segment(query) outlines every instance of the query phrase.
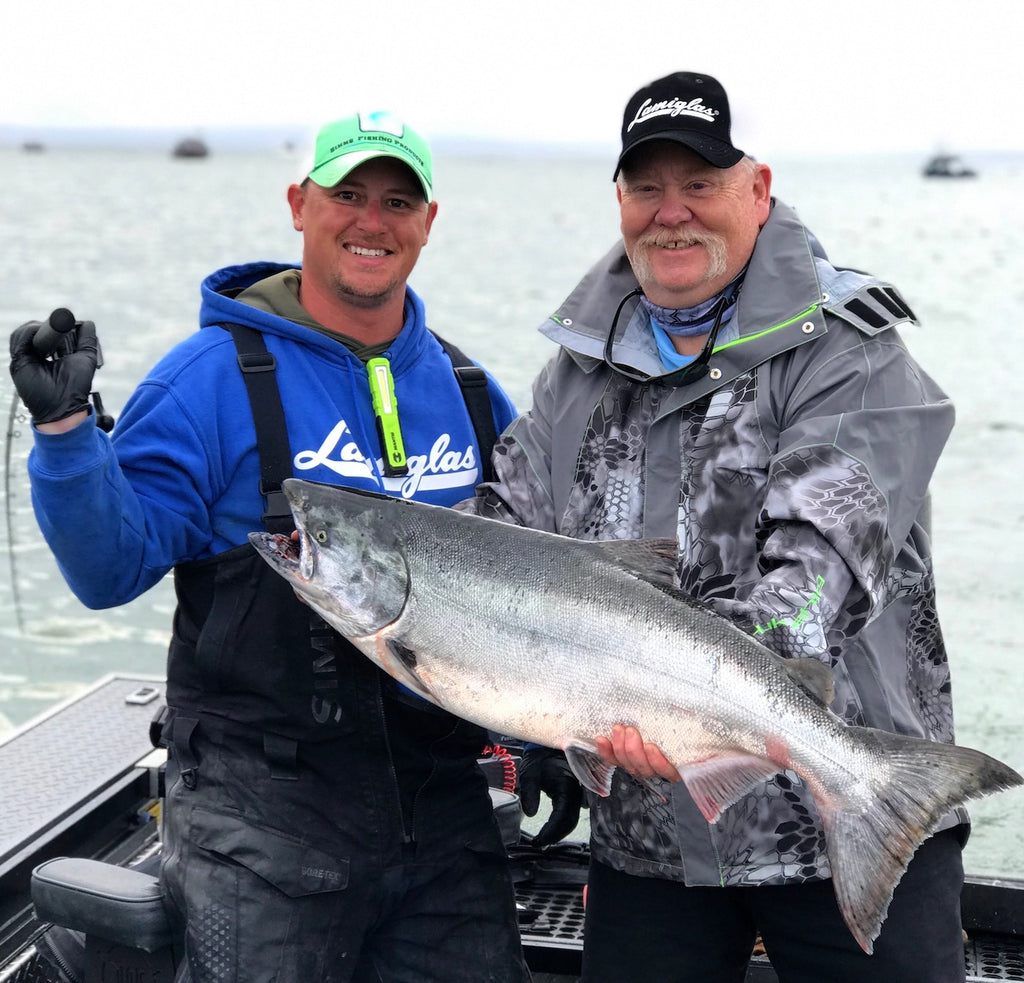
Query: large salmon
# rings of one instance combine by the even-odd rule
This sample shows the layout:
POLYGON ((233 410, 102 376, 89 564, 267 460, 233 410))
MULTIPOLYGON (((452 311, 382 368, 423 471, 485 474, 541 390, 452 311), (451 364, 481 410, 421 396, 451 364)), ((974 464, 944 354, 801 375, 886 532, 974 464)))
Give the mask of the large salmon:
POLYGON ((979 751, 845 724, 828 709, 832 674, 821 661, 782 659, 733 624, 674 589, 675 543, 669 540, 587 543, 432 506, 289 478, 284 485, 300 534, 299 541, 260 532, 249 536, 255 547, 309 605, 384 670, 427 699, 492 731, 563 749, 580 782, 598 795, 608 795, 612 769, 596 754, 595 741, 617 722, 635 725, 677 767, 695 803, 709 822, 764 779, 786 768, 800 775, 812 792, 821 817, 838 905, 855 939, 870 953, 897 883, 918 846, 950 809, 974 797, 1023 783, 1017 772, 979 751))

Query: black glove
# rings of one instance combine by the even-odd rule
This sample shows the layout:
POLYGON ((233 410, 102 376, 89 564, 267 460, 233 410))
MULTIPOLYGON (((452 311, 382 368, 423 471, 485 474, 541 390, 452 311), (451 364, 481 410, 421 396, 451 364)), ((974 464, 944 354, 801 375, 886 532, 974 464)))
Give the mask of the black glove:
POLYGON ((551 815, 537 834, 533 837, 532 844, 538 848, 558 842, 573 831, 579 820, 583 798, 581 785, 571 770, 562 751, 543 747, 525 749, 518 770, 518 788, 523 811, 528 816, 533 817, 539 809, 541 791, 545 792, 552 801, 551 815))
POLYGON ((89 397, 95 372, 99 364, 99 347, 94 323, 90 321, 78 322, 74 348, 61 357, 50 359, 37 353, 33 346, 33 339, 44 323, 37 321, 30 321, 15 329, 10 338, 10 372, 16 389, 36 424, 56 422, 89 407, 89 397))

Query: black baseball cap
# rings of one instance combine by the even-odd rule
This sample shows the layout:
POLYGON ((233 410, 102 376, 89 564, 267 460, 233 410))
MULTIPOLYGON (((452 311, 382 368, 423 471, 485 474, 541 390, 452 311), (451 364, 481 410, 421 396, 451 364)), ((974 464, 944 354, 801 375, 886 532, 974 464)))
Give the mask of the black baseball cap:
POLYGON ((735 166, 745 155, 732 144, 730 133, 731 118, 726 92, 720 83, 709 75, 685 72, 677 72, 655 81, 637 91, 625 106, 622 129, 622 148, 613 177, 617 178, 625 156, 637 146, 655 139, 673 140, 689 148, 715 167, 726 168, 735 166))

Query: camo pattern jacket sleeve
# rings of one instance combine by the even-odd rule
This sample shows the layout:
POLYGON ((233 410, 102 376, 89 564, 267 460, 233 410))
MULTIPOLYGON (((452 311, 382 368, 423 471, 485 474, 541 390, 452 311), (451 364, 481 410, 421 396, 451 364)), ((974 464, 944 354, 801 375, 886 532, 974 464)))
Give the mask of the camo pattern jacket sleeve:
POLYGON ((552 489, 552 432, 547 410, 550 405, 550 378, 555 360, 541 371, 533 385, 533 409, 517 418, 495 444, 492 460, 495 474, 495 481, 480 486, 475 497, 458 504, 455 508, 490 518, 548 532, 559 532, 552 489))

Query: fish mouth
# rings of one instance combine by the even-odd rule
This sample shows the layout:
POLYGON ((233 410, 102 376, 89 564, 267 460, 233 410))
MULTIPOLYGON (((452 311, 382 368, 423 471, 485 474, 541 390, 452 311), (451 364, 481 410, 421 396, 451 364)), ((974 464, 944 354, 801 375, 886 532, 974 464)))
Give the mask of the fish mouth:
POLYGON ((304 581, 302 560, 303 552, 301 543, 302 533, 299 540, 294 539, 291 535, 262 532, 249 533, 250 542, 279 572, 296 580, 304 581))

